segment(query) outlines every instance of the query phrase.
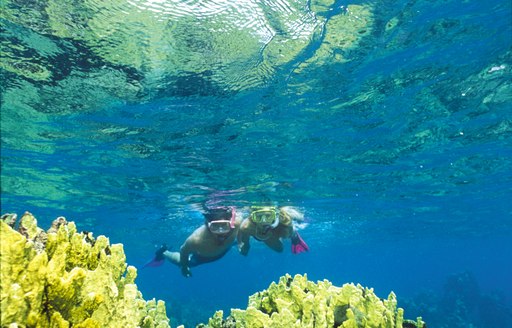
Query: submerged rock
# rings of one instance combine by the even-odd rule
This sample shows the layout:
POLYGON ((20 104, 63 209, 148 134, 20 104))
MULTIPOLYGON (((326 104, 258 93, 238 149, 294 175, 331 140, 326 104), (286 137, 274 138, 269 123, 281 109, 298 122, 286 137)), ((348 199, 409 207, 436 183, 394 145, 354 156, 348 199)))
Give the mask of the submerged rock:
POLYGON ((285 328, 326 327, 338 327, 355 328, 359 327, 412 328, 426 328, 425 323, 418 317, 416 321, 404 320, 403 316, 404 310, 397 307, 396 295, 392 292, 387 299, 381 300, 374 293, 372 289, 365 288, 359 285, 346 284, 341 287, 334 286, 328 280, 320 281, 316 283, 308 280, 306 275, 295 275, 293 278, 288 274, 280 278, 278 283, 272 283, 268 289, 250 296, 247 309, 232 309, 230 315, 224 320, 222 311, 217 311, 209 321, 207 325, 202 324, 197 327, 221 328, 234 327, 281 327, 285 328))
POLYGON ((63 218, 58 218, 47 232, 38 227, 34 216, 27 211, 20 220, 18 230, 14 230, 16 215, 3 215, 0 224, 1 298, 0 303, 2 327, 156 327, 161 328, 170 327, 163 301, 145 301, 135 283, 137 272, 135 268, 125 263, 126 258, 121 244, 110 245, 106 236, 93 237, 91 233, 78 233, 74 222, 68 222, 63 218))

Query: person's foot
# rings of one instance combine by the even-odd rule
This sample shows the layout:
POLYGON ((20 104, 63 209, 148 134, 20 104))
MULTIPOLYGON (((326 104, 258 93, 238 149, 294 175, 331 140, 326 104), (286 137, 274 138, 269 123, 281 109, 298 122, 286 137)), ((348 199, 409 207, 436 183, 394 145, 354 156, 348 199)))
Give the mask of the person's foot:
POLYGON ((292 244, 292 253, 294 254, 298 254, 304 252, 309 251, 309 247, 304 241, 301 237, 298 232, 295 231, 291 238, 292 244))
POLYGON ((164 252, 168 250, 167 245, 165 244, 163 244, 160 249, 157 250, 153 259, 144 265, 143 267, 157 267, 162 265, 165 261, 164 252))
POLYGON ((164 252, 168 250, 168 249, 166 244, 163 244, 160 249, 159 249, 155 252, 155 256, 154 260, 156 261, 160 261, 164 260, 164 252))

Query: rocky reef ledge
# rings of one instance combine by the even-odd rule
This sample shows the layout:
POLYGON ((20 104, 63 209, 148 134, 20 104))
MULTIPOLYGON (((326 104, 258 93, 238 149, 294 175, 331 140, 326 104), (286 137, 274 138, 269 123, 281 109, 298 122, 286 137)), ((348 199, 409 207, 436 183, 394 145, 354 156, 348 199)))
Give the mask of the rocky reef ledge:
MULTIPOLYGON (((27 211, 18 222, 16 214, 3 214, 0 221, 0 314, 0 327, 24 327, 51 328, 120 327, 166 328, 170 326, 163 301, 145 301, 135 283, 137 272, 135 267, 126 265, 126 258, 121 244, 110 245, 105 235, 94 238, 90 232, 78 232, 74 223, 60 217, 53 221, 51 228, 45 231, 38 227, 35 217, 27 211)), ((362 327, 379 328, 427 328, 421 318, 414 321, 404 319, 403 309, 397 307, 397 300, 393 292, 384 300, 379 299, 372 290, 359 285, 349 284, 337 287, 327 280, 315 283, 308 280, 306 275, 285 275, 276 283, 272 283, 268 289, 250 296, 248 306, 245 310, 234 308, 225 320, 222 311, 217 311, 209 320, 208 324, 199 324, 197 328, 280 328, 333 327, 356 328, 362 327)))
POLYGON ((46 232, 37 226, 37 222, 33 215, 26 212, 18 223, 18 231, 14 230, 18 217, 14 214, 2 215, 0 225, 0 262, 1 280, 0 317, 1 327, 36 327, 40 328, 51 327, 59 328, 70 327, 78 328, 93 327, 125 327, 163 328, 170 327, 164 301, 144 300, 134 281, 137 275, 136 267, 126 265, 126 258, 121 244, 110 245, 106 236, 93 237, 92 233, 84 232, 78 233, 75 224, 61 217, 54 220, 50 229, 46 232))

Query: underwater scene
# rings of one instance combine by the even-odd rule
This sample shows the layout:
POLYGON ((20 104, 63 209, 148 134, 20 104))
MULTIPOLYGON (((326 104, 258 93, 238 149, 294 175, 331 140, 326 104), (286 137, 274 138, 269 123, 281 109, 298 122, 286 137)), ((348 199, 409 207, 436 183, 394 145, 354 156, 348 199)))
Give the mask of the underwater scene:
POLYGON ((347 327, 512 328, 512 2, 508 0, 352 0, 108 0, 5 0, 0 2, 1 54, 1 214, 6 214, 1 225, 2 327, 304 327, 347 327))

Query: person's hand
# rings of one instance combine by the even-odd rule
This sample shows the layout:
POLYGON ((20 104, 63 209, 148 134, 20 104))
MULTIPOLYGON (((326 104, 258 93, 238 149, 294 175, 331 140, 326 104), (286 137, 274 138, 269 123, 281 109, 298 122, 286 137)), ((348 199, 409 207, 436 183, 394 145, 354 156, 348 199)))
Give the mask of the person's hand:
POLYGON ((184 277, 191 277, 192 275, 189 267, 188 266, 184 266, 181 268, 181 272, 184 277))
POLYGON ((240 243, 238 246, 238 249, 240 254, 245 256, 247 255, 249 250, 249 246, 248 245, 244 243, 240 243))

